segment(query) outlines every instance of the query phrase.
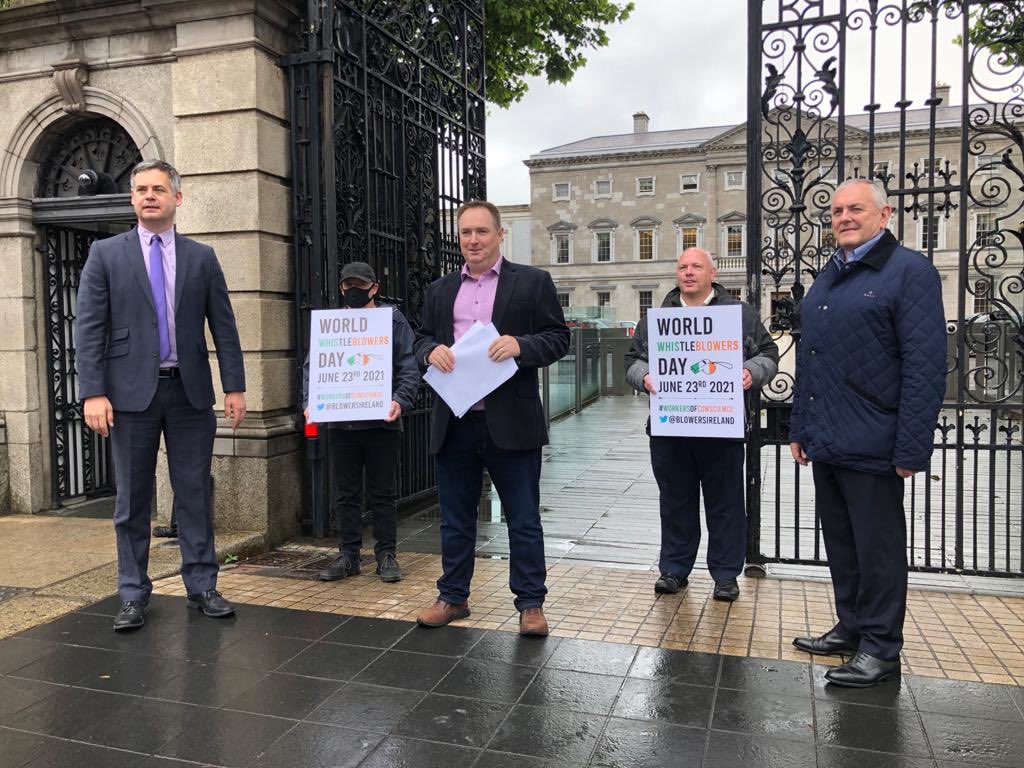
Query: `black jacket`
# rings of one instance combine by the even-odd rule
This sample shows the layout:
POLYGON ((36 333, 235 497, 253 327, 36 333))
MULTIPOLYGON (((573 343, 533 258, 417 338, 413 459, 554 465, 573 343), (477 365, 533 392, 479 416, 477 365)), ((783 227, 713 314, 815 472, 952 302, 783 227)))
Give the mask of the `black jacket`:
MULTIPOLYGON (((553 281, 548 273, 535 267, 502 261, 492 315, 492 322, 499 334, 515 336, 521 348, 517 373, 485 398, 486 421, 491 438, 497 447, 512 450, 537 449, 548 442, 548 437, 539 390, 537 369, 550 365, 564 356, 568 350, 570 336, 553 281)), ((460 272, 456 271, 439 278, 427 288, 421 326, 416 333, 415 357, 422 365, 436 346, 454 344, 454 304, 462 281, 460 272)), ((435 398, 431 431, 431 453, 436 454, 443 444, 452 412, 441 398, 435 398)))

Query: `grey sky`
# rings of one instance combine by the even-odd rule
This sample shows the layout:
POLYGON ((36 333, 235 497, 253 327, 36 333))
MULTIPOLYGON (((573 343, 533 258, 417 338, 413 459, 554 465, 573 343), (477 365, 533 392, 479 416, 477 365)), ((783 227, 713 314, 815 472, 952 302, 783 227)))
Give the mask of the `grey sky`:
MULTIPOLYGON (((488 118, 488 197, 498 204, 529 203, 529 176, 522 160, 546 148, 592 136, 631 132, 633 112, 642 110, 650 114, 652 131, 739 123, 745 119, 746 60, 747 52, 746 0, 637 0, 637 7, 627 22, 609 29, 610 45, 588 54, 588 63, 567 86, 547 84, 542 77, 532 80, 525 100, 506 110, 491 106, 488 118)), ((911 38, 908 92, 920 107, 930 78, 928 38, 917 34, 911 38)), ((957 31, 955 23, 943 19, 937 35, 945 50, 936 63, 937 79, 954 84, 952 102, 958 103, 960 51, 949 42, 957 31)), ((880 72, 892 71, 892 77, 880 76, 879 99, 883 109, 892 109, 899 90, 897 56, 881 44, 880 72)), ((867 35, 849 32, 848 71, 853 72, 866 63, 867 35)), ((846 110, 859 113, 867 100, 866 84, 851 85, 846 110)), ((863 0, 850 0, 850 8, 867 5, 863 0)), ((896 29, 884 29, 883 34, 895 35, 896 29)))

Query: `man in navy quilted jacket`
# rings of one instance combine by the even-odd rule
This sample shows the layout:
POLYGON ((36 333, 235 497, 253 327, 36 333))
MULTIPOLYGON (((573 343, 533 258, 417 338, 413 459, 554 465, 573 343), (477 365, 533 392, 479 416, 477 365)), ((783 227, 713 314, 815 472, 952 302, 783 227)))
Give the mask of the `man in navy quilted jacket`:
POLYGON ((899 675, 907 590, 906 529, 903 501, 905 479, 928 469, 937 417, 943 399, 946 365, 945 327, 939 273, 921 253, 904 248, 886 228, 892 212, 880 183, 854 178, 839 185, 832 200, 832 226, 839 249, 816 279, 801 304, 802 330, 790 434, 792 457, 803 466, 812 461, 816 498, 833 583, 838 623, 821 637, 795 637, 794 646, 813 654, 850 656, 844 664, 830 669, 825 676, 831 684, 865 688, 899 675))

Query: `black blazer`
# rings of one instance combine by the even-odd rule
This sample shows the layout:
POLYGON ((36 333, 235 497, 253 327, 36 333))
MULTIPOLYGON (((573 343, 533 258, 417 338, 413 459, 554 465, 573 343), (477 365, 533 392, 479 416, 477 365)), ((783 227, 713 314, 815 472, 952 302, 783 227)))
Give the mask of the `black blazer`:
MULTIPOLYGON (((148 407, 157 389, 159 365, 159 343, 154 300, 136 227, 125 233, 94 242, 84 266, 77 295, 75 336, 80 398, 107 395, 115 411, 141 412, 148 407)), ((205 329, 208 322, 216 348, 223 391, 245 391, 244 367, 239 338, 224 276, 212 248, 177 234, 175 238, 176 267, 174 300, 175 333, 178 364, 187 397, 192 407, 202 410, 212 407, 215 401, 205 329)))
MULTIPOLYGON (((510 450, 524 450, 538 448, 547 443, 548 438, 538 386, 537 369, 554 363, 567 354, 570 336, 552 279, 547 272, 534 267, 502 261, 491 320, 499 334, 515 336, 521 348, 518 373, 485 398, 486 421, 491 438, 497 447, 510 450)), ((436 346, 454 344, 454 305, 461 283, 461 272, 457 271, 443 276, 428 286, 415 347, 416 358, 422 365, 436 346)), ((436 454, 443 444, 453 413, 441 398, 435 398, 432 414, 430 453, 436 454)))

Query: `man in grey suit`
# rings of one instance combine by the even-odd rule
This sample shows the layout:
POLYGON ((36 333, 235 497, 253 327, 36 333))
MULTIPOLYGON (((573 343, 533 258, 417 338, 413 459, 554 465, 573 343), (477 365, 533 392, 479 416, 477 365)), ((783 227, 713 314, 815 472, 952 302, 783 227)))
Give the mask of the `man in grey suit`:
POLYGON ((215 399, 205 333, 207 321, 215 343, 223 389, 225 415, 236 429, 245 415, 245 378, 239 339, 224 276, 213 249, 175 233, 174 218, 182 200, 180 175, 169 163, 148 160, 133 168, 131 198, 139 223, 132 231, 93 243, 82 274, 77 298, 76 365, 86 424, 101 435, 111 436, 117 487, 114 521, 118 558, 118 592, 123 605, 114 622, 114 630, 136 629, 144 625, 152 584, 147 574, 150 540, 149 525, 154 473, 161 433, 165 441, 182 555, 182 575, 190 605, 208 616, 222 617, 234 614, 234 607, 216 591, 217 574, 209 483, 216 419, 213 409, 215 399))

